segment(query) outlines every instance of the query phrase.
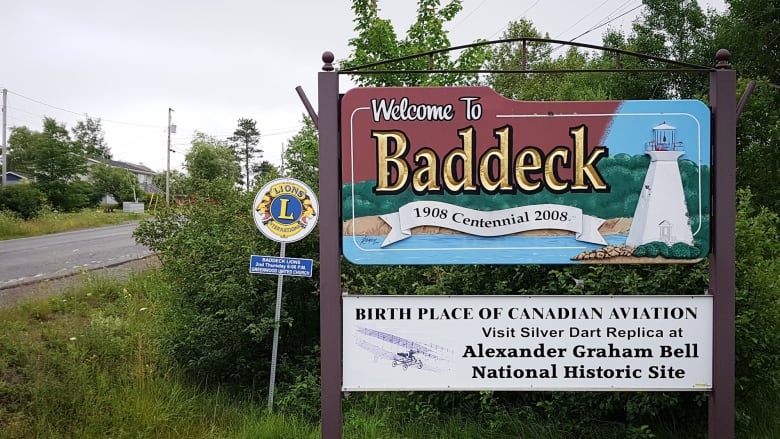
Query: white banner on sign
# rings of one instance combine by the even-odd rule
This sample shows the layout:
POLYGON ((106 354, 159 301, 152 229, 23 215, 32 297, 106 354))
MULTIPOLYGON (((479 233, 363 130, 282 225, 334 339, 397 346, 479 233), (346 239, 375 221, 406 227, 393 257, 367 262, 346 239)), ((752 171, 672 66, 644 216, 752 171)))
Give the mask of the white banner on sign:
POLYGON ((442 202, 425 200, 408 203, 400 207, 398 212, 379 216, 392 228, 380 247, 385 247, 399 241, 410 237, 412 228, 420 226, 435 226, 450 229, 477 236, 502 236, 532 230, 554 229, 574 232, 577 240, 604 245, 608 244, 598 230, 604 220, 599 218, 583 214, 581 209, 564 205, 546 204, 518 207, 494 211, 480 211, 442 202))
POLYGON ((357 296, 343 296, 343 390, 712 390, 712 296, 357 296))

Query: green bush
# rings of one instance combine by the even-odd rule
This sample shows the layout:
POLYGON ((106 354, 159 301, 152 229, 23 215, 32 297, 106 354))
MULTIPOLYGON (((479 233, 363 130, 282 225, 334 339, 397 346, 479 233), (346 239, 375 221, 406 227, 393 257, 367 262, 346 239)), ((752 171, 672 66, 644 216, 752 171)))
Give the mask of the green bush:
MULTIPOLYGON (((163 271, 172 283, 174 305, 166 321, 171 330, 167 336, 166 349, 191 375, 213 382, 232 383, 251 389, 268 384, 272 342, 277 284, 277 276, 249 274, 250 255, 279 255, 279 244, 264 237, 257 229, 252 218, 251 210, 254 194, 244 194, 232 189, 220 193, 219 198, 197 203, 184 209, 161 209, 154 220, 143 221, 136 232, 137 240, 160 252, 163 271)), ((284 282, 279 354, 287 364, 301 364, 317 341, 319 328, 317 287, 312 279, 286 277, 284 282)), ((310 236, 306 240, 286 245, 286 255, 290 257, 307 257, 315 259, 316 239, 310 236)), ((277 380, 293 382, 303 370, 278 367, 277 380)))
POLYGON ((7 210, 16 214, 24 220, 28 220, 39 215, 46 201, 45 195, 34 186, 27 184, 18 184, 8 186, 0 187, 0 210, 7 210))
POLYGON ((89 182, 79 180, 68 183, 64 183, 57 181, 47 183, 39 186, 44 193, 54 209, 69 212, 76 211, 83 208, 95 206, 99 203, 101 196, 89 182))
MULTIPOLYGON (((156 219, 143 222, 136 233, 139 240, 160 252, 164 271, 172 282, 174 305, 168 317, 167 349, 193 376, 237 384, 250 393, 267 383, 270 357, 276 284, 276 277, 247 273, 250 254, 277 255, 279 245, 261 236, 252 221, 250 208, 253 195, 229 191, 221 194, 218 202, 200 202, 184 210, 161 209, 156 219)), ((482 292, 493 294, 701 294, 708 286, 708 262, 694 264, 609 266, 603 265, 541 266, 441 266, 377 267, 342 264, 342 287, 356 294, 471 294, 482 292)), ((775 214, 751 207, 749 193, 740 193, 737 224, 737 391, 740 428, 743 432, 755 423, 746 407, 756 406, 757 388, 766 389, 769 395, 780 393, 780 293, 777 280, 780 276, 780 222, 775 214)), ((581 431, 583 437, 597 437, 605 424, 613 426, 618 436, 698 437, 706 430, 706 392, 496 392, 493 402, 509 411, 528 410, 553 422, 561 430, 581 431)), ((277 377, 279 406, 309 413, 317 408, 316 354, 319 325, 316 263, 313 279, 285 277, 279 364, 277 377)), ((426 392, 412 398, 417 415, 480 410, 468 395, 426 392)), ((313 236, 287 246, 287 256, 317 258, 317 238, 313 236)), ((647 246, 672 253, 688 248, 647 246)))
POLYGON ((737 252, 736 274, 737 280, 736 315, 736 368, 738 411, 738 420, 746 427, 761 420, 751 418, 740 401, 750 402, 755 405, 757 394, 775 395, 780 394, 780 281, 780 219, 778 215, 767 210, 753 207, 750 192, 741 191, 738 205, 736 242, 737 252))

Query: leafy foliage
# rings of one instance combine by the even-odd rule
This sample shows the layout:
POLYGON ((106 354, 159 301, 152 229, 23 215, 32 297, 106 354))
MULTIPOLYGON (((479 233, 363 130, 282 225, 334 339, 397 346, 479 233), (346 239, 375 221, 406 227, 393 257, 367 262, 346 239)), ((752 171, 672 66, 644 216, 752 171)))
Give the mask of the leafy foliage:
MULTIPOLYGON (((347 68, 408 56, 450 47, 450 41, 444 28, 445 24, 451 21, 462 8, 461 0, 452 0, 440 7, 441 0, 418 0, 416 20, 410 27, 403 39, 399 39, 390 20, 380 18, 376 0, 354 0, 351 5, 355 15, 355 30, 358 35, 350 40, 350 45, 353 49, 350 57, 342 61, 340 67, 347 68)), ((436 53, 430 57, 415 57, 369 69, 374 71, 391 70, 425 70, 431 68, 447 70, 458 69, 479 69, 487 58, 487 51, 481 47, 466 49, 454 61, 447 52, 436 53)), ((392 75, 382 74, 356 75, 351 79, 361 86, 432 86, 473 84, 478 82, 478 77, 473 74, 415 74, 397 73, 392 75)))
POLYGON ((28 184, 16 184, 18 185, 0 186, 0 211, 5 210, 12 212, 25 220, 31 219, 39 215, 46 201, 45 196, 42 192, 32 185, 28 184))
MULTIPOLYGON (((193 376, 229 381, 253 390, 266 376, 275 284, 272 279, 247 274, 245 267, 249 253, 273 254, 276 246, 258 237, 248 213, 252 195, 229 189, 218 203, 199 203, 186 210, 163 211, 156 220, 143 222, 137 233, 138 239, 162 253, 163 269, 172 281, 175 306, 167 317, 172 324, 166 347, 193 376)), ((769 204, 776 177, 768 168, 751 177, 751 170, 772 164, 772 150, 777 103, 770 86, 747 109, 745 122, 740 125, 740 185, 750 182, 757 195, 741 194, 737 222, 737 391, 740 428, 743 432, 756 421, 745 408, 758 387, 770 395, 780 394, 780 334, 778 220, 773 212, 755 206, 769 204)), ((706 394, 689 392, 628 392, 574 393, 502 392, 479 394, 434 393, 405 394, 392 398, 409 402, 403 409, 383 402, 379 410, 396 410, 407 419, 435 419, 438 415, 458 409, 482 413, 497 426, 507 428, 506 413, 522 415, 522 419, 542 419, 570 437, 604 437, 603 431, 618 432, 609 437, 651 437, 666 428, 668 437, 694 437, 701 434, 706 413, 706 394)), ((471 294, 488 290, 494 294, 701 294, 708 286, 708 263, 655 266, 446 266, 370 267, 342 263, 342 288, 354 294, 471 294)), ((702 96, 703 80, 688 80, 667 75, 635 74, 605 75, 497 75, 486 80, 506 96, 522 99, 638 99, 702 96)), ((294 410, 310 412, 317 410, 316 365, 318 324, 316 283, 306 279, 286 280, 283 314, 281 386, 289 393, 279 403, 294 410)), ((355 52, 340 67, 349 67, 449 46, 442 24, 450 20, 461 6, 457 0, 440 9, 438 0, 419 0, 417 21, 400 41, 390 21, 379 17, 376 1, 353 0, 357 36, 350 41, 355 52)), ((704 28, 712 15, 703 17, 695 2, 652 1, 632 34, 607 33, 606 45, 703 64, 711 64, 713 40, 704 28), (686 39, 686 32, 696 32, 695 38, 686 39)), ((286 171, 315 187, 317 182, 316 135, 309 122, 286 149, 286 171)), ((532 68, 573 68, 613 66, 616 60, 610 55, 592 55, 570 50, 556 58, 554 50, 541 44, 532 48, 526 60, 532 68)), ((599 171, 635 196, 643 176, 627 170, 646 165, 646 157, 615 156, 599 162, 599 171)), ((361 86, 469 84, 474 79, 450 75, 356 75, 361 86)), ((464 60, 477 66, 488 60, 497 68, 519 68, 523 58, 516 45, 464 60)), ((629 192, 598 200, 617 216, 630 216, 636 201, 629 192)), ((315 237, 288 246, 289 255, 317 258, 315 237)), ((355 201, 359 215, 376 214, 392 207, 366 203, 358 196, 355 201)), ((381 68, 427 69, 427 60, 409 60, 381 68)), ((529 22, 518 22, 508 35, 538 35, 529 22)), ((620 60, 625 68, 652 67, 653 62, 631 58, 620 60)), ((459 64, 437 55, 433 59, 437 69, 459 64)), ((681 162, 682 179, 695 178, 686 162, 681 162)), ((742 27, 751 25, 747 16, 730 15, 742 27)), ((707 187, 702 200, 704 213, 710 211, 707 187)), ((376 436, 386 435, 389 423, 377 426, 376 436)), ((355 188, 357 194, 370 192, 370 182, 355 188)), ((407 203, 408 193, 395 196, 392 203, 407 203)), ((489 200, 497 207, 508 201, 497 195, 489 200)), ((717 30, 732 28, 725 19, 717 30)), ((709 234, 707 223, 701 233, 709 234)))
POLYGON ((52 207, 68 211, 81 208, 97 202, 90 184, 79 180, 86 170, 86 157, 78 144, 71 139, 64 125, 49 117, 44 117, 42 132, 32 131, 26 128, 13 128, 10 138, 9 169, 22 172, 32 177, 36 185, 46 196, 52 207))
POLYGON ((83 152, 87 157, 97 159, 111 159, 111 152, 105 141, 105 136, 100 118, 95 118, 87 117, 85 120, 77 122, 76 126, 71 129, 75 143, 83 152))
POLYGON ((188 173, 187 177, 182 177, 180 192, 198 196, 211 197, 215 196, 214 189, 221 191, 228 190, 241 181, 241 174, 240 165, 236 160, 227 142, 215 138, 204 133, 196 132, 193 137, 192 147, 185 157, 185 167, 188 173))
POLYGON ((129 170, 122 168, 117 168, 104 164, 98 164, 91 167, 90 172, 90 178, 96 192, 101 195, 106 194, 110 194, 119 205, 125 201, 134 201, 143 193, 135 176, 129 170))
MULTIPOLYGON (((278 254, 278 245, 262 237, 253 222, 250 208, 254 194, 233 189, 222 192, 218 202, 198 202, 184 210, 162 209, 156 219, 142 222, 136 232, 137 239, 160 253, 164 272, 172 282, 174 307, 168 321, 172 329, 167 338, 167 350, 188 372, 195 376, 227 383, 242 383, 266 382, 269 368, 276 296, 276 277, 248 274, 248 262, 251 254, 278 254)), ((294 363, 297 357, 306 356, 316 337, 318 329, 316 288, 309 279, 289 279, 285 279, 281 356, 294 363)), ((287 245, 287 256, 314 257, 316 242, 304 242, 287 245)), ((279 380, 292 380, 296 370, 283 371, 280 367, 279 380)))
POLYGON ((284 153, 285 161, 285 172, 304 182, 316 192, 318 192, 319 177, 318 166, 318 158, 319 148, 317 130, 312 121, 307 117, 302 117, 303 128, 292 137, 288 143, 284 153))

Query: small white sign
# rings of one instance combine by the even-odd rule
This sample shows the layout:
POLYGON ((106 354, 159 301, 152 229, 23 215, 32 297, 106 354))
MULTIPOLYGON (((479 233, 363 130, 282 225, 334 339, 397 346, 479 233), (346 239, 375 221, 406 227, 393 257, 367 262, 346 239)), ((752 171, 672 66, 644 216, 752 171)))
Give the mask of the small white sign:
POLYGON ((700 390, 712 390, 712 296, 356 296, 343 296, 343 390, 700 390))

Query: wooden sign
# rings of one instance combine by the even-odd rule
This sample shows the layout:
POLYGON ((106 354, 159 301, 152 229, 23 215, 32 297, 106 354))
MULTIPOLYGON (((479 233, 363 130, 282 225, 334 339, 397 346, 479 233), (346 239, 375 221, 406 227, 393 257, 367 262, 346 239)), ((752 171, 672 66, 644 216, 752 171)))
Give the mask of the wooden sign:
POLYGON ((527 102, 508 100, 487 87, 437 87, 433 88, 356 88, 346 93, 341 100, 342 245, 345 258, 356 264, 562 264, 585 263, 687 263, 699 261, 709 253, 710 111, 702 102, 690 100, 663 101, 527 102))

